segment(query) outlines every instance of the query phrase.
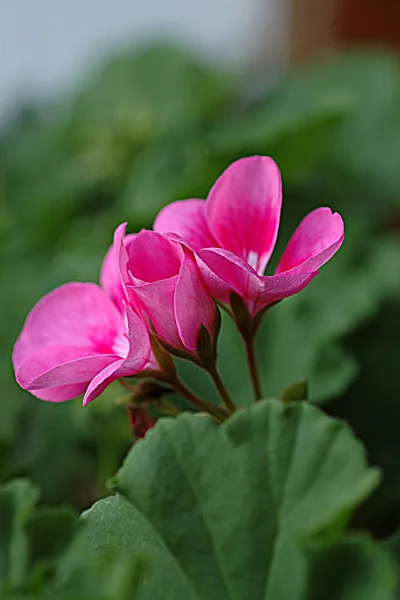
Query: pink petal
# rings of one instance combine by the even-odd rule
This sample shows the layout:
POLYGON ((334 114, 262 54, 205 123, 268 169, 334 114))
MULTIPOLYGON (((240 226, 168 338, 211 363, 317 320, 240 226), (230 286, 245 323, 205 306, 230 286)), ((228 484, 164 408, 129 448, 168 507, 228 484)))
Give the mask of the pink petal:
POLYGON ((205 249, 199 252, 199 266, 203 279, 213 296, 222 302, 229 303, 232 290, 244 300, 251 316, 255 316, 261 309, 300 291, 305 287, 317 273, 300 273, 292 272, 271 276, 260 276, 244 261, 236 257, 231 253, 220 249, 205 249))
POLYGON ((289 271, 277 275, 261 277, 262 285, 260 286, 259 297, 254 310, 254 314, 263 308, 299 292, 303 290, 318 273, 318 271, 311 273, 304 273, 289 271))
POLYGON ((68 385, 59 387, 55 387, 47 389, 30 391, 31 394, 38 399, 54 403, 67 401, 76 398, 84 393, 88 384, 72 384, 68 385))
POLYGON ((93 400, 99 395, 114 381, 122 377, 133 376, 146 369, 157 370, 159 367, 152 353, 148 332, 142 319, 124 302, 124 308, 126 315, 128 326, 129 352, 126 358, 115 362, 107 367, 97 375, 91 382, 86 391, 83 401, 84 406, 93 400))
POLYGON ((124 361, 120 360, 109 365, 96 375, 90 383, 86 391, 82 403, 84 407, 96 398, 114 381, 118 378, 117 373, 124 361))
MULTIPOLYGON (((100 282, 101 286, 106 292, 120 311, 123 312, 123 301, 126 297, 121 280, 120 260, 121 246, 123 244, 124 249, 129 248, 130 244, 136 236, 136 234, 130 234, 125 236, 125 224, 121 224, 117 229, 114 236, 114 242, 107 252, 102 265, 100 276, 100 282)), ((125 265, 128 260, 126 257, 125 265)), ((123 256, 121 260, 123 263, 123 256)))
POLYGON ((71 283, 62 286, 41 299, 28 316, 21 333, 14 347, 13 360, 17 380, 23 388, 33 392, 37 397, 52 401, 63 401, 81 394, 94 376, 107 366, 128 353, 128 343, 123 318, 103 290, 94 284, 71 283))
POLYGON ((162 234, 151 231, 143 230, 136 237, 130 245, 129 259, 127 267, 129 272, 137 281, 149 283, 155 282, 173 277, 179 273, 183 256, 183 251, 178 243, 172 239, 162 234))
POLYGON ((215 305, 209 293, 206 289, 200 277, 199 271, 193 258, 188 252, 183 262, 179 279, 176 286, 175 295, 175 316, 179 334, 185 348, 194 352, 197 348, 197 342, 200 331, 201 325, 205 325, 212 338, 215 315, 215 305))
POLYGON ((202 277, 210 293, 217 299, 225 303, 229 303, 229 298, 232 291, 242 297, 252 315, 255 302, 257 302, 262 284, 261 279, 250 265, 227 250, 215 249, 204 249, 198 252, 199 259, 198 264, 202 277))
POLYGON ((85 406, 100 395, 112 382, 122 377, 133 376, 147 368, 155 370, 159 368, 157 363, 152 354, 148 332, 144 323, 124 302, 128 325, 128 337, 130 344, 128 355, 124 360, 118 360, 106 367, 94 377, 87 389, 83 399, 83 405, 85 406))
POLYGON ((72 358, 82 353, 80 348, 57 347, 53 346, 35 350, 36 352, 24 360, 16 371, 16 378, 21 387, 30 391, 73 384, 87 383, 100 371, 113 362, 120 358, 115 355, 101 355, 72 358))
POLYGON ((118 371, 118 377, 133 375, 147 368, 157 369, 158 366, 152 352, 148 331, 145 322, 125 303, 126 318, 128 326, 128 332, 129 350, 126 357, 118 371))
POLYGON ((189 243, 192 248, 196 251, 202 248, 213 247, 217 245, 207 225, 205 213, 206 204, 204 200, 194 199, 173 202, 162 209, 159 213, 154 222, 153 229, 160 233, 172 233, 177 235, 189 243))
POLYGON ((219 246, 230 251, 251 265, 259 274, 263 273, 274 248, 276 241, 279 225, 282 197, 280 172, 275 162, 269 157, 255 156, 238 160, 229 166, 216 182, 211 190, 206 203, 206 219, 211 232, 217 241, 219 246))
POLYGON ((318 208, 307 215, 301 222, 292 236, 279 262, 276 272, 277 274, 295 269, 298 271, 311 273, 316 271, 335 254, 342 244, 344 237, 344 225, 341 216, 337 213, 332 213, 331 209, 327 208, 318 208))
POLYGON ((172 346, 179 349, 184 349, 178 331, 175 318, 174 305, 175 288, 179 279, 179 274, 171 278, 135 286, 127 286, 130 290, 130 294, 137 296, 142 304, 145 312, 159 337, 172 346))
POLYGON ((34 349, 40 349, 46 346, 61 346, 83 348, 82 356, 98 354, 114 354, 115 344, 120 342, 124 338, 125 330, 121 316, 104 291, 95 284, 85 283, 69 283, 59 287, 42 298, 31 311, 26 320, 14 352, 13 360, 19 362, 34 349))

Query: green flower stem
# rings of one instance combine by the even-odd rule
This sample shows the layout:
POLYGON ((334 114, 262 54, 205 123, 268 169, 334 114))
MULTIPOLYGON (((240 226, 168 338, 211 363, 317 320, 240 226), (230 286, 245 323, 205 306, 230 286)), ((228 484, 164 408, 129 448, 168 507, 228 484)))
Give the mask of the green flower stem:
POLYGON ((228 391, 216 367, 208 371, 223 402, 226 408, 230 414, 236 411, 237 408, 228 391))
POLYGON ((200 410, 208 413, 214 417, 218 422, 222 422, 226 419, 226 415, 222 409, 204 400, 199 397, 183 383, 183 381, 177 376, 173 379, 167 381, 180 395, 186 399, 200 410))
POLYGON ((255 335, 244 338, 247 358, 251 379, 254 395, 255 401, 260 400, 263 396, 257 362, 255 354, 255 348, 254 343, 255 335))
MULTIPOLYGON (((168 385, 197 408, 203 412, 206 412, 213 416, 218 422, 222 422, 226 419, 227 415, 224 410, 200 398, 184 384, 177 374, 165 376, 165 374, 160 373, 158 377, 154 377, 161 382, 168 385)), ((160 409, 171 415, 176 415, 181 412, 174 404, 161 398, 155 402, 159 405, 160 409)), ((133 386, 124 380, 120 379, 121 384, 129 391, 133 394, 135 391, 135 386, 133 386)))

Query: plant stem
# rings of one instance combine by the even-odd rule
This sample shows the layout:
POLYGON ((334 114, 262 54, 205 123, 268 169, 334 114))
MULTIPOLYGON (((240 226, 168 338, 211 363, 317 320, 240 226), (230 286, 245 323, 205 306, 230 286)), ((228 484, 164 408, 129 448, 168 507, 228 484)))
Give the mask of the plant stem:
POLYGON ((208 371, 222 400, 227 410, 231 413, 235 412, 237 408, 228 391, 216 367, 213 369, 208 371))
POLYGON ((174 379, 169 381, 170 385, 173 386, 176 391, 190 402, 200 410, 208 413, 214 417, 218 422, 224 421, 226 417, 222 409, 202 399, 196 395, 193 391, 189 389, 177 375, 174 379))
POLYGON ((254 339, 254 335, 244 339, 245 343, 246 352, 251 378, 255 401, 257 401, 261 399, 263 395, 262 392, 261 385, 257 363, 255 354, 254 339))
MULTIPOLYGON (((208 413, 214 417, 220 423, 224 421, 228 415, 225 413, 224 409, 216 406, 200 398, 188 387, 184 383, 177 375, 165 377, 164 374, 160 373, 156 380, 169 385, 177 392, 200 410, 208 413)), ((170 414, 179 414, 180 410, 171 403, 161 399, 157 402, 161 409, 165 409, 170 414)), ((124 388, 133 393, 136 388, 122 379, 119 379, 124 388)))

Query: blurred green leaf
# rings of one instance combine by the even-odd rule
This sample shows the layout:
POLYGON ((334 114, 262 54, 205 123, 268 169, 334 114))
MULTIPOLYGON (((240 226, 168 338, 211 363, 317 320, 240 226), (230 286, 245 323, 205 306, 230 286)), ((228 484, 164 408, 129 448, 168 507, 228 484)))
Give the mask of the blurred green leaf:
POLYGON ((35 600, 57 598, 64 600, 80 599, 85 600, 133 600, 144 573, 146 565, 144 558, 124 554, 118 550, 99 560, 90 553, 80 531, 78 532, 78 516, 72 509, 35 507, 38 497, 37 489, 25 480, 16 480, 0 488, 0 597, 5 600, 35 600))
POLYGON ((25 480, 16 480, 0 488, 0 560, 0 586, 11 585, 20 585, 24 579, 29 559, 29 548, 24 529, 26 523, 38 499, 38 490, 25 480))
POLYGON ((394 600, 397 581, 397 575, 394 564, 386 553, 370 540, 359 536, 344 540, 327 548, 310 554, 310 582, 307 600, 359 600, 369 599, 394 600))
POLYGON ((360 365, 360 376, 343 396, 328 407, 329 412, 348 421, 362 440, 367 445, 372 462, 381 466, 384 474, 382 486, 374 494, 358 516, 357 521, 361 527, 367 524, 380 535, 389 533, 400 525, 399 505, 400 501, 400 483, 398 475, 398 458, 400 450, 399 425, 400 421, 400 382, 398 373, 400 361, 400 347, 399 342, 400 326, 399 304, 397 300, 385 304, 378 315, 369 323, 360 328, 347 340, 346 344, 350 351, 357 355, 360 365))

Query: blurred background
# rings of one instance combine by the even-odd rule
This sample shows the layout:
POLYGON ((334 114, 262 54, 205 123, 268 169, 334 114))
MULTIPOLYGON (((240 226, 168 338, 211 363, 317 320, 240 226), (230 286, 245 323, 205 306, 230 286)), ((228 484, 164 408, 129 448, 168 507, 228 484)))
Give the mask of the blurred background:
MULTIPOLYGON (((0 482, 23 474, 39 485, 45 503, 69 502, 81 510, 106 493, 105 480, 114 473, 132 441, 124 411, 113 400, 121 393, 117 383, 85 410, 78 400, 54 406, 34 399, 15 385, 10 358, 13 344, 31 307, 42 295, 67 280, 97 281, 102 260, 118 223, 127 220, 131 231, 150 226, 158 209, 176 198, 205 197, 214 180, 231 161, 250 154, 271 154, 281 167, 284 184, 284 205, 277 255, 302 217, 314 207, 327 205, 343 213, 347 238, 340 252, 306 290, 270 311, 259 337, 259 358, 266 395, 277 395, 290 383, 308 377, 311 399, 330 413, 347 419, 367 447, 371 463, 383 467, 383 484, 356 518, 356 525, 386 536, 400 521, 400 65, 400 5, 390 0, 205 0, 201 3, 152 0, 145 2, 76 0, 69 2, 3 0, 0 23, 0 392, 0 482)), ((251 401, 241 345, 229 322, 224 322, 220 347, 221 370, 236 399, 243 403, 251 401)), ((212 400, 214 392, 202 374, 183 362, 179 367, 191 385, 212 400)))

